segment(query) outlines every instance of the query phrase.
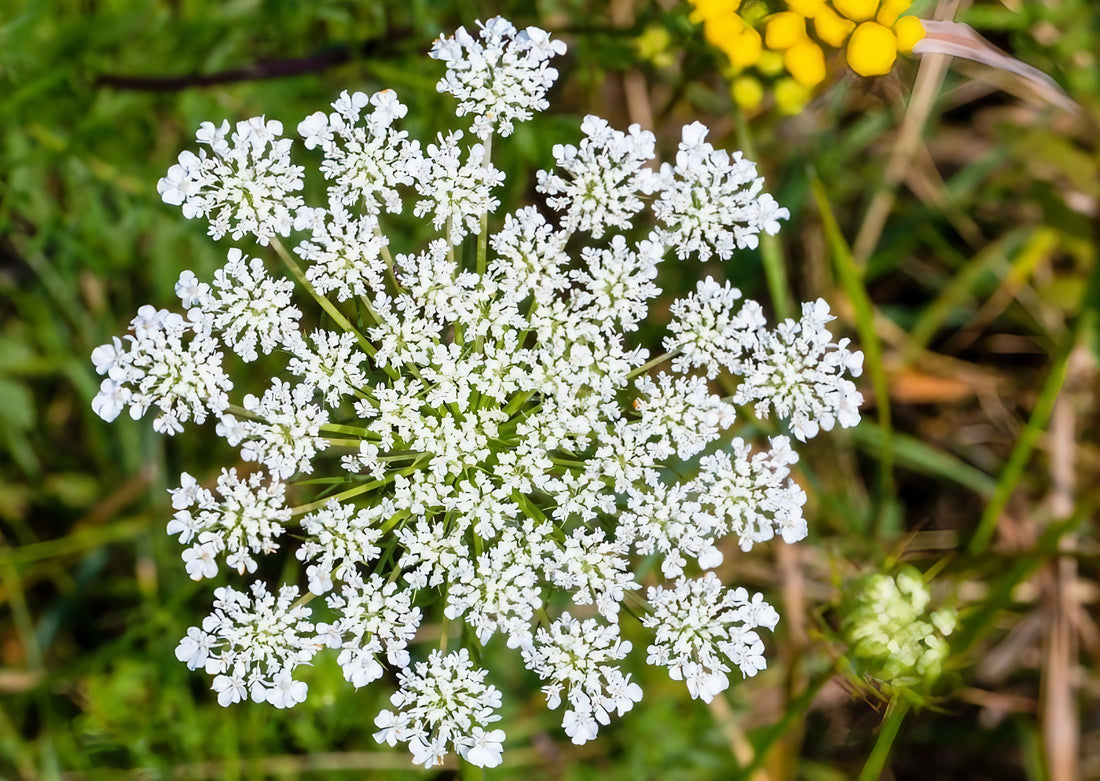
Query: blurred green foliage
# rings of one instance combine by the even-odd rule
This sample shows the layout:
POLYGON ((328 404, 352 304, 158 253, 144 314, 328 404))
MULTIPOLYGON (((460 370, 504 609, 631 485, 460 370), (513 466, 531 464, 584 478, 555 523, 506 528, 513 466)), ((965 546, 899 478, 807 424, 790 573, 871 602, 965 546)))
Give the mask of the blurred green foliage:
POLYGON ((502 658, 493 669, 511 725, 505 766, 492 777, 727 779, 748 763, 771 779, 875 777, 880 768, 896 777, 1045 778, 1042 691, 1057 662, 1080 671, 1081 777, 1100 777, 1095 633, 1082 599, 1095 599, 1096 415, 1094 361, 1072 348, 1097 345, 1100 70, 1100 12, 1090 0, 970 3, 959 15, 1009 52, 1055 77, 1083 110, 1079 117, 987 87, 983 79, 1025 94, 1016 82, 963 65, 926 89, 933 106, 895 180, 888 177, 913 111, 916 60, 870 83, 844 76, 796 118, 762 115, 745 124, 734 114, 715 53, 675 2, 387 2, 9 0, 0 10, 0 474, 0 778, 381 778, 412 773, 406 755, 378 749, 371 737, 386 685, 351 693, 328 658, 312 670, 310 700, 289 713, 247 703, 226 710, 172 654, 178 637, 205 612, 208 595, 185 577, 176 544, 162 532, 169 512, 165 488, 179 471, 213 464, 199 438, 159 438, 144 421, 103 425, 88 406, 98 384, 87 355, 122 329, 140 304, 167 305, 181 269, 209 277, 225 252, 156 196, 155 184, 202 121, 266 114, 290 127, 346 89, 396 88, 410 107, 407 128, 421 138, 441 119, 425 51, 437 33, 496 13, 553 30, 571 44, 551 113, 521 128, 498 164, 511 176, 505 204, 527 195, 529 164, 546 165, 552 144, 574 138, 584 113, 653 124, 665 155, 673 151, 680 124, 701 118, 717 141, 752 146, 775 195, 793 214, 779 241, 731 266, 665 272, 668 300, 707 273, 727 277, 780 312, 792 301, 828 297, 869 355, 866 423, 808 447, 799 475, 811 495, 811 539, 794 551, 728 555, 722 577, 764 589, 779 602, 784 623, 769 644, 770 669, 708 710, 660 672, 638 669, 647 699, 596 743, 577 749, 565 741, 527 674, 502 658), (933 594, 959 604, 960 626, 950 639, 951 691, 886 716, 875 682, 844 677, 842 585, 866 572, 890 572, 901 559, 926 572, 933 594), (1058 610, 1069 609, 1090 656, 1053 658, 1041 640, 1058 610), (1077 483, 1069 509, 1050 498, 1066 478, 1055 461, 1068 448, 1077 483), (1075 568, 1069 607, 1050 596, 1068 559, 1075 568), (1073 406, 1070 437, 1049 423, 1059 402, 1073 406), (888 215, 876 235, 867 210, 885 197, 888 215), (764 264, 789 282, 769 288, 764 264))

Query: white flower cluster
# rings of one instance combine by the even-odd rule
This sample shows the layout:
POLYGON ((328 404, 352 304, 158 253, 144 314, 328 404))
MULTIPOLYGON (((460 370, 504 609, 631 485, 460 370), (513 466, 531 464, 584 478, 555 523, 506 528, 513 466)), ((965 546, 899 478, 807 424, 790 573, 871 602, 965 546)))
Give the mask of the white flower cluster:
POLYGON ((723 691, 734 668, 750 676, 765 666, 759 627, 773 628, 778 616, 758 595, 724 587, 713 573, 731 543, 746 550, 777 535, 791 543, 805 536, 804 494, 789 473, 798 458, 785 434, 750 443, 736 405, 781 418, 799 440, 858 419, 859 394, 845 374, 858 374, 861 355, 831 340, 824 303, 807 304, 802 319, 769 330, 760 305, 710 278, 670 308, 673 318, 661 357, 629 341, 661 292, 659 270, 668 257, 727 258, 788 215, 765 193, 752 163, 710 147, 701 124, 685 127, 676 163, 654 170, 655 137, 635 125, 623 133, 597 117, 584 118, 580 143, 554 149, 555 168, 535 177, 555 220, 530 205, 496 217, 502 175, 490 162, 492 140, 543 107, 557 72, 547 62, 565 48, 543 31, 493 19, 481 26, 478 39, 461 30, 432 49, 448 70, 438 88, 455 95, 474 132, 452 132, 423 147, 394 126, 407 112, 392 91, 342 93, 329 112, 315 112, 296 126, 306 148, 318 151, 327 192, 325 205, 306 205, 296 194, 303 182, 279 123, 250 119, 227 141, 228 125, 204 124, 197 135, 213 156, 183 155, 159 186, 164 199, 208 220, 212 236, 250 234, 276 251, 266 262, 233 249, 210 285, 184 271, 176 288, 187 317, 142 307, 130 335, 95 350, 92 362, 105 378, 93 406, 104 419, 157 407, 156 428, 171 434, 213 415, 217 434, 263 470, 225 470, 211 491, 186 474, 171 495, 187 573, 197 580, 217 576, 221 561, 240 575, 257 573, 258 557, 289 547, 306 593, 289 584, 273 596, 259 580, 246 592, 218 589, 213 614, 189 632, 176 653, 192 667, 206 667, 223 705, 248 697, 286 707, 307 696, 294 671, 322 647, 335 650, 346 680, 358 688, 394 670, 400 686, 377 721, 379 742, 407 744, 416 762, 430 767, 451 751, 482 767, 501 763, 504 731, 492 728, 501 697, 466 649, 426 654, 415 646, 424 616, 468 626, 467 645, 506 644, 544 681, 548 706, 564 706, 563 728, 579 744, 641 700, 642 689, 621 666, 632 649, 619 624, 638 612, 654 634, 648 658, 705 700, 723 691), (223 361, 229 352, 276 376, 232 405, 223 361), (393 251, 382 220, 407 211, 423 223, 428 243, 393 251), (741 380, 736 393, 721 399, 708 383, 722 371, 741 380), (637 566, 650 556, 660 565, 657 575, 637 566), (276 237, 293 235, 298 243, 287 251, 276 237), (277 255, 288 274, 273 272, 277 255))
POLYGON ((168 534, 179 534, 179 541, 184 544, 196 542, 182 553, 188 575, 197 580, 217 575, 217 557, 225 552, 226 564, 242 573, 256 571, 257 563, 252 554, 270 554, 278 548, 275 538, 281 535, 291 516, 285 504, 285 485, 274 480, 265 485, 263 472, 253 472, 243 480, 239 478, 235 469, 223 470, 217 482, 217 490, 223 499, 218 503, 210 491, 200 486, 192 476, 186 473, 181 474, 181 487, 171 490, 173 508, 177 511, 167 527, 168 534))
POLYGON ((282 586, 277 596, 270 593, 262 582, 254 581, 251 587, 251 596, 227 586, 216 590, 212 613, 204 621, 201 629, 193 626, 177 647, 176 656, 192 670, 203 666, 207 673, 215 676, 212 687, 218 694, 218 702, 224 706, 249 698, 256 703, 268 702, 278 708, 290 707, 305 700, 308 686, 292 677, 295 669, 311 660, 320 647, 308 608, 297 604, 298 590, 295 586, 282 586))
POLYGON ((636 124, 630 126, 628 134, 615 130, 602 118, 588 114, 580 125, 585 137, 578 148, 572 145, 556 145, 552 151, 560 172, 540 170, 538 191, 547 196, 548 205, 563 213, 563 225, 570 231, 580 229, 591 233, 594 238, 600 238, 607 228, 625 229, 630 227, 632 217, 645 207, 638 195, 652 193, 654 186, 654 173, 646 164, 654 157, 655 139, 651 132, 644 131, 636 124))
POLYGON ((547 628, 540 628, 533 644, 523 651, 524 662, 542 679, 552 681, 544 689, 549 707, 556 710, 562 702, 562 689, 569 704, 562 722, 563 729, 576 745, 582 744, 596 737, 600 725, 609 725, 612 711, 621 716, 643 698, 642 689, 612 663, 625 658, 632 648, 632 643, 620 638, 617 626, 604 624, 596 619, 577 620, 566 612, 547 628))
POLYGON ((863 353, 849 351, 847 338, 835 344, 825 324, 832 319, 827 302, 819 300, 802 304, 802 318, 798 321, 784 320, 775 331, 762 333, 754 342, 754 348, 737 372, 744 378, 733 399, 736 404, 754 404, 756 413, 766 417, 771 411, 789 421, 791 431, 801 441, 814 437, 820 429, 831 430, 836 421, 846 428, 859 422, 859 406, 863 399, 854 384, 843 375, 859 376, 862 370, 863 353))
POLYGON ((535 27, 519 31, 507 20, 497 16, 480 26, 480 42, 460 26, 453 37, 441 36, 432 48, 431 56, 447 64, 446 76, 438 83, 438 91, 451 94, 459 100, 457 116, 473 115, 473 131, 481 138, 488 138, 494 131, 505 137, 513 132, 515 122, 529 120, 534 112, 549 107, 544 95, 559 75, 547 62, 552 56, 565 54, 564 42, 552 40, 547 32, 535 27))
POLYGON ((291 139, 281 138, 283 127, 279 121, 266 121, 263 116, 237 123, 230 142, 225 139, 230 129, 227 121, 216 127, 210 122, 204 122, 196 135, 197 141, 210 149, 211 155, 203 149, 198 156, 188 150, 180 153, 178 161, 158 183, 157 188, 166 204, 180 205, 186 218, 208 218, 210 235, 216 240, 229 233, 234 239, 253 234, 261 245, 265 245, 275 236, 289 236, 296 211, 303 206, 302 198, 290 194, 303 189, 303 168, 290 162, 291 139))
POLYGON ((753 676, 766 666, 763 643, 754 629, 761 626, 774 630, 779 614, 757 594, 750 599, 745 589, 726 590, 712 571, 697 579, 679 579, 671 589, 656 587, 649 590, 648 596, 653 612, 641 620, 644 625, 655 630, 655 640, 648 650, 648 662, 668 667, 672 678, 685 681, 691 696, 709 702, 729 685, 727 674, 731 668, 726 661, 739 668, 744 676, 753 676))
POLYGON ((714 254, 724 260, 729 259, 735 249, 756 248, 760 231, 773 235, 779 230, 781 220, 789 216, 787 209, 780 207, 773 197, 762 192, 763 180, 757 176, 755 164, 743 158, 739 151, 731 155, 723 150, 716 150, 704 140, 709 130, 698 121, 684 128, 675 166, 663 163, 655 189, 659 195, 652 209, 662 225, 658 232, 663 241, 674 249, 681 260, 695 254, 704 262, 714 254))
POLYGON ((430 768, 440 763, 452 748, 474 765, 493 768, 501 763, 504 731, 497 729, 486 732, 483 727, 501 718, 494 712, 501 704, 501 694, 494 686, 485 684, 486 671, 474 667, 466 648, 447 655, 436 649, 425 662, 416 663, 414 669, 405 668, 399 675, 401 687, 390 699, 397 712, 383 710, 374 721, 380 729, 375 738, 392 746, 399 742, 408 742, 415 763, 430 768))
POLYGON ((129 344, 127 350, 117 336, 110 344, 98 346, 92 353, 92 360, 97 372, 106 376, 93 403, 93 410, 106 421, 112 421, 128 406, 131 418, 140 419, 152 405, 160 411, 153 424, 158 432, 171 434, 183 431, 183 423, 193 420, 197 423, 204 422, 208 414, 220 415, 229 405, 228 393, 234 385, 221 367, 222 355, 219 341, 179 314, 143 305, 131 323, 131 332, 124 338, 129 344))

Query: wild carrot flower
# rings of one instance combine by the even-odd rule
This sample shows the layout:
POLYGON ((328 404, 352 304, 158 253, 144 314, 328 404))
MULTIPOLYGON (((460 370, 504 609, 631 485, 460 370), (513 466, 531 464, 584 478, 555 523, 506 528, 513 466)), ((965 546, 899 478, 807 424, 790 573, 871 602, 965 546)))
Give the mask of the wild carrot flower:
POLYGON ((874 573, 860 577, 847 585, 841 608, 842 616, 841 631, 849 646, 847 656, 855 673, 875 680, 889 693, 930 686, 942 675, 950 650, 946 638, 952 634, 957 622, 956 610, 947 606, 930 611, 932 597, 920 572, 906 565, 895 575, 874 573))
POLYGON ((761 306, 711 278, 674 305, 664 354, 654 358, 632 337, 660 291, 661 264, 734 256, 787 219, 748 159, 713 148, 701 123, 685 126, 674 162, 654 169, 655 137, 636 125, 620 131, 594 115, 582 120, 579 143, 554 148, 554 168, 534 175, 548 210, 527 206, 502 215, 491 145, 543 107, 557 73, 548 62, 565 47, 538 28, 519 29, 498 18, 436 42, 431 54, 446 67, 438 90, 454 95, 471 126, 422 145, 396 126, 407 111, 394 92, 342 92, 328 112, 316 111, 296 125, 304 146, 320 153, 325 202, 303 202, 304 169, 290 162, 296 143, 264 118, 199 127, 205 155, 183 154, 159 186, 164 200, 209 223, 211 237, 250 235, 272 251, 253 258, 235 247, 209 284, 184 271, 175 290, 187 315, 142 307, 127 336, 95 349, 92 362, 105 379, 92 407, 105 419, 157 409, 154 427, 170 435, 208 419, 247 464, 224 469, 211 489, 185 472, 171 495, 185 569, 196 581, 226 576, 246 586, 217 588, 212 612, 179 643, 179 660, 207 671, 223 706, 246 698, 290 708, 309 694, 304 670, 317 653, 332 648, 347 681, 358 688, 394 671, 399 687, 376 720, 378 742, 407 744, 416 763, 430 767, 452 752, 488 768, 502 762, 504 731, 493 727, 503 696, 470 651, 494 642, 508 646, 543 682, 548 707, 564 706, 562 728, 579 744, 642 700, 643 690, 620 665, 633 649, 620 631, 629 599, 653 633, 647 657, 705 700, 727 688, 732 670, 751 677, 766 666, 760 629, 773 629, 779 616, 758 594, 724 586, 713 572, 729 542, 747 550, 778 536, 791 543, 805 536, 804 493, 790 475, 798 457, 785 433, 752 443, 740 422, 737 404, 782 420, 797 440, 858 422, 860 355, 831 337, 826 303, 806 303, 801 318, 768 328, 761 306), (456 651, 424 650, 415 640, 425 617, 469 625, 456 651), (238 389, 227 374, 230 353, 274 374, 266 386, 238 389), (421 247, 386 231, 386 216, 409 211, 433 237, 421 247), (258 575, 260 558, 286 551, 291 582, 272 589, 258 575), (736 394, 720 398, 707 383, 723 371, 738 379, 736 394), (661 576, 638 574, 645 557, 656 557, 661 576))

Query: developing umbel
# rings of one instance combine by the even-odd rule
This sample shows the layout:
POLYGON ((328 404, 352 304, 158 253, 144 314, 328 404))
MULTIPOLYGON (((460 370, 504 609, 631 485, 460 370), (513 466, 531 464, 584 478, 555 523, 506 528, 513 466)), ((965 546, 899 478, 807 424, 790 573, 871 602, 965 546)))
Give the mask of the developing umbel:
POLYGON ((324 648, 334 649, 347 681, 359 688, 393 671, 400 686, 376 721, 379 742, 407 744, 416 762, 430 768, 451 751, 482 767, 501 763, 504 732, 493 727, 502 695, 468 649, 429 650, 415 640, 427 616, 472 643, 507 645, 545 683, 546 700, 576 744, 642 699, 642 690, 620 666, 633 649, 619 629, 634 613, 653 631, 647 657, 706 701, 727 687, 734 669, 749 677, 765 667, 759 628, 773 629, 779 616, 759 595, 725 587, 713 573, 728 537, 746 550, 779 534, 789 543, 804 537, 803 493, 788 474, 797 457, 786 435, 750 444, 739 433, 735 403, 787 420, 796 439, 857 422, 861 397, 847 375, 859 375, 861 355, 832 340, 824 301, 805 304, 800 318, 768 330, 759 305, 709 277, 674 306, 664 354, 654 359, 630 338, 657 295, 660 263, 734 256, 789 216, 763 189, 752 162, 711 147, 699 122, 686 127, 674 163, 653 168, 655 137, 635 124, 623 133, 593 115, 583 119, 580 144, 554 147, 555 168, 536 175, 553 220, 532 205, 497 216, 503 174, 490 161, 491 144, 540 109, 557 74, 548 61, 566 48, 537 27, 520 30, 501 18, 437 41, 431 54, 447 66, 438 90, 454 94, 472 132, 452 132, 422 146, 397 127, 406 110, 392 91, 342 93, 329 111, 310 114, 296 127, 327 185, 327 203, 308 206, 300 196, 304 173, 279 122, 260 118, 199 128, 200 154, 185 151, 158 186, 164 200, 207 222, 212 238, 252 236, 269 250, 256 259, 235 248, 209 284, 184 271, 176 288, 185 315, 143 306, 126 337, 97 349, 92 360, 105 379, 92 406, 105 419, 155 410, 154 428, 170 435, 209 418, 242 459, 208 486, 185 473, 173 494, 169 533, 180 536, 186 570, 197 581, 231 571, 207 618, 187 632, 176 653, 190 668, 205 668, 223 706, 248 698, 289 708, 308 696, 300 668, 324 648), (408 210, 437 233, 420 249, 390 246, 386 216, 408 210), (269 586, 256 576, 260 559, 290 548, 299 563, 299 584, 269 586), (265 388, 238 389, 227 374, 231 353, 260 367, 283 367, 265 388), (720 399, 707 383, 723 371, 741 379, 736 395, 720 399), (655 226, 638 242, 624 236, 647 221, 655 226), (643 578, 637 566, 649 557, 660 565, 643 578))

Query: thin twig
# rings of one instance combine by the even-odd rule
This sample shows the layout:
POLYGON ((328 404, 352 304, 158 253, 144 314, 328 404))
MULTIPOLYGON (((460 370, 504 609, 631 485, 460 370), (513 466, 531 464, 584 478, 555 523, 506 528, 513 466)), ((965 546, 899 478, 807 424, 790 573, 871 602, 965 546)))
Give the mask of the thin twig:
POLYGON ((295 76, 315 73, 344 64, 358 58, 376 57, 392 53, 399 48, 394 45, 410 36, 412 30, 400 29, 388 32, 385 36, 366 40, 358 44, 342 44, 329 49, 301 57, 277 59, 263 59, 241 67, 212 73, 195 73, 166 76, 129 75, 108 73, 97 76, 94 83, 98 87, 109 87, 123 90, 165 92, 295 76))

